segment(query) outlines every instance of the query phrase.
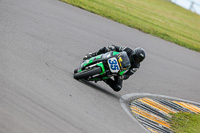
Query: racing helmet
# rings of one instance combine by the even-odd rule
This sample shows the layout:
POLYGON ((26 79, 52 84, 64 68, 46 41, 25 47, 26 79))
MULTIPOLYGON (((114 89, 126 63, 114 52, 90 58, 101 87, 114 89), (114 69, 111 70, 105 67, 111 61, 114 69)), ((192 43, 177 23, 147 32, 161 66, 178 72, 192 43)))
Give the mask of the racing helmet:
POLYGON ((134 62, 138 63, 142 62, 145 58, 145 52, 143 48, 138 47, 134 49, 131 55, 131 59, 132 58, 134 62))

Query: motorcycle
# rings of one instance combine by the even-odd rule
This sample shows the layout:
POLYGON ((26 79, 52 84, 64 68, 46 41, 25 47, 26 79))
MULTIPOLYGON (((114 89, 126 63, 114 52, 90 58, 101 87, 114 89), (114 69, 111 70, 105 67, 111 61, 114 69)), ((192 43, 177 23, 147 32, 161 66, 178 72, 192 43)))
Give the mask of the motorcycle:
POLYGON ((109 52, 95 56, 83 61, 80 65, 76 72, 74 74, 74 78, 78 80, 82 79, 83 80, 92 81, 96 81, 94 82, 105 80, 114 76, 120 76, 124 74, 130 67, 131 66, 129 58, 127 55, 127 53, 123 51, 124 52, 109 51, 111 52, 109 52))

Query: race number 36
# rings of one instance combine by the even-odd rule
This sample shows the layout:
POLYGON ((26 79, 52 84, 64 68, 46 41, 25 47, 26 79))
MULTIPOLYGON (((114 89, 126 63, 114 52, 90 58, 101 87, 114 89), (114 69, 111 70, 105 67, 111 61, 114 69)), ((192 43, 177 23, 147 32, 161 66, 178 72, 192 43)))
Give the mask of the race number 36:
POLYGON ((117 60, 114 56, 112 59, 111 57, 108 61, 108 62, 111 72, 116 73, 120 70, 117 60))

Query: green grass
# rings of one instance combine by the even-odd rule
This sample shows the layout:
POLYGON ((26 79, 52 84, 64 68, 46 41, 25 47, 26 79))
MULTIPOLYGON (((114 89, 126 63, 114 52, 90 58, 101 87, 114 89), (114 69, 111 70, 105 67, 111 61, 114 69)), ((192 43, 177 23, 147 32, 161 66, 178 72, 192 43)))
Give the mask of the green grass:
POLYGON ((172 116, 170 123, 172 131, 174 131, 176 133, 200 133, 200 115, 198 114, 192 114, 185 112, 178 112, 180 113, 171 114, 172 116))
POLYGON ((175 43, 193 50, 200 52, 200 16, 173 4, 165 0, 60 0, 81 8, 97 14, 107 18, 140 30, 146 33, 148 33, 161 38, 175 43))

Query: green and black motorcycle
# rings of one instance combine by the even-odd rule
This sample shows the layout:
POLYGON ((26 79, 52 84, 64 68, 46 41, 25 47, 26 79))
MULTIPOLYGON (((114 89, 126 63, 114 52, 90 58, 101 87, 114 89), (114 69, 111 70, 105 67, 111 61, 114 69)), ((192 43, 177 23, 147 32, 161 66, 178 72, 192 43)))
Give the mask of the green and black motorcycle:
POLYGON ((131 64, 126 52, 121 52, 111 51, 104 54, 98 55, 89 59, 83 61, 78 69, 79 70, 75 73, 74 74, 74 78, 78 80, 81 79, 89 81, 96 81, 94 82, 105 80, 113 76, 119 76, 124 74, 130 68, 131 64))

